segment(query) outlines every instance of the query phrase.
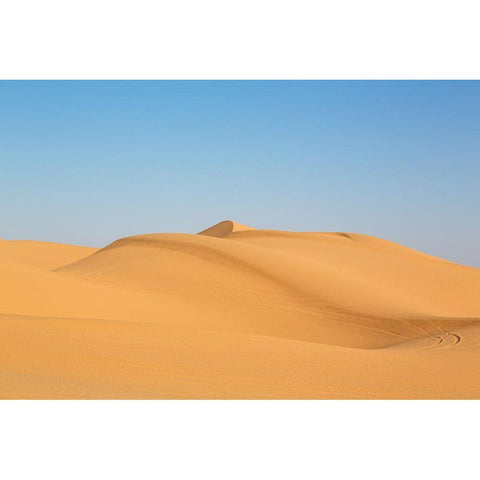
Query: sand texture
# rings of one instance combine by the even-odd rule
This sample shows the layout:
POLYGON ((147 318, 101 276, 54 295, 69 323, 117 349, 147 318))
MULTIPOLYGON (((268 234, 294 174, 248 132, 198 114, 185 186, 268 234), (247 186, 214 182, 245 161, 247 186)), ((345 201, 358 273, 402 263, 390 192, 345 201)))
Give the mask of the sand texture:
POLYGON ((0 398, 102 398, 295 399, 339 399, 480 398, 480 269, 462 266, 371 236, 348 233, 302 233, 254 229, 228 220, 195 234, 149 234, 122 238, 101 249, 42 242, 0 240, 0 398))

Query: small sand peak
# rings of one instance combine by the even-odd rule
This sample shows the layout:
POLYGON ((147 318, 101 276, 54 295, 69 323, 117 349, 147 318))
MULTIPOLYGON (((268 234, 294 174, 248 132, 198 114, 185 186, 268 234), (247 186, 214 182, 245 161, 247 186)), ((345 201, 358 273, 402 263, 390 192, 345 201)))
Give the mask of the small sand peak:
POLYGON ((254 228, 245 225, 229 220, 224 220, 198 233, 198 235, 204 235, 218 237, 222 237, 231 233, 240 231, 255 230, 254 228))

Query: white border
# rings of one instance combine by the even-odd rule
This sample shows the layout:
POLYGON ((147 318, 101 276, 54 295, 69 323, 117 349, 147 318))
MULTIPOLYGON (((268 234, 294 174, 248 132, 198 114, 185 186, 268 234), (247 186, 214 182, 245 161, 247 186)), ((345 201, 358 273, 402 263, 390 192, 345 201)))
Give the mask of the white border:
POLYGON ((480 38, 478 2, 471 0, 444 1, 422 0, 387 1, 383 0, 299 0, 293 1, 271 0, 167 0, 84 0, 80 1, 50 0, 3 0, 0 7, 0 78, 21 79, 258 79, 372 79, 450 78, 480 79, 480 64, 477 60, 480 38))
POLYGON ((478 477, 476 433, 480 426, 477 402, 460 401, 167 401, 31 401, 27 402, 3 402, 0 411, 2 429, 0 475, 7 480, 26 479, 186 479, 343 479, 358 478, 404 480, 410 478, 456 478, 466 480, 478 477))

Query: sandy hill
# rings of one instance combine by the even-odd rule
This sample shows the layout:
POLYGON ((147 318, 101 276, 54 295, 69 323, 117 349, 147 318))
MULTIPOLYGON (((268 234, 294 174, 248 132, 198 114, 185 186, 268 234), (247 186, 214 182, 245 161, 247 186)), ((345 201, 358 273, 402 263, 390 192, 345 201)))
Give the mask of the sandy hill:
POLYGON ((80 259, 98 250, 95 248, 49 242, 18 240, 4 240, 0 239, 0 259, 51 269, 80 259))
POLYGON ((451 263, 387 241, 364 235, 347 233, 288 232, 256 229, 225 220, 197 234, 151 234, 122 238, 100 250, 54 244, 0 242, 0 315, 1 345, 0 396, 11 398, 480 398, 480 381, 480 270, 451 263))
POLYGON ((254 230, 253 228, 239 223, 228 220, 224 220, 198 233, 198 235, 204 235, 218 237, 223 237, 231 233, 237 232, 254 230))

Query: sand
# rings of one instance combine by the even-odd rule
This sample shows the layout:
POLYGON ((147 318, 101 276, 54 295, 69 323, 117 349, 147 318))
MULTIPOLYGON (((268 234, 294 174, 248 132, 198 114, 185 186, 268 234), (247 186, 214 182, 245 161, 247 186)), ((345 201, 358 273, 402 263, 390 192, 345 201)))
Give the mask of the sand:
POLYGON ((122 238, 101 249, 42 242, 0 240, 0 398, 207 398, 402 399, 480 398, 480 270, 433 257, 388 241, 361 234, 343 233, 292 232, 256 229, 225 220, 197 234, 150 234, 122 238))

